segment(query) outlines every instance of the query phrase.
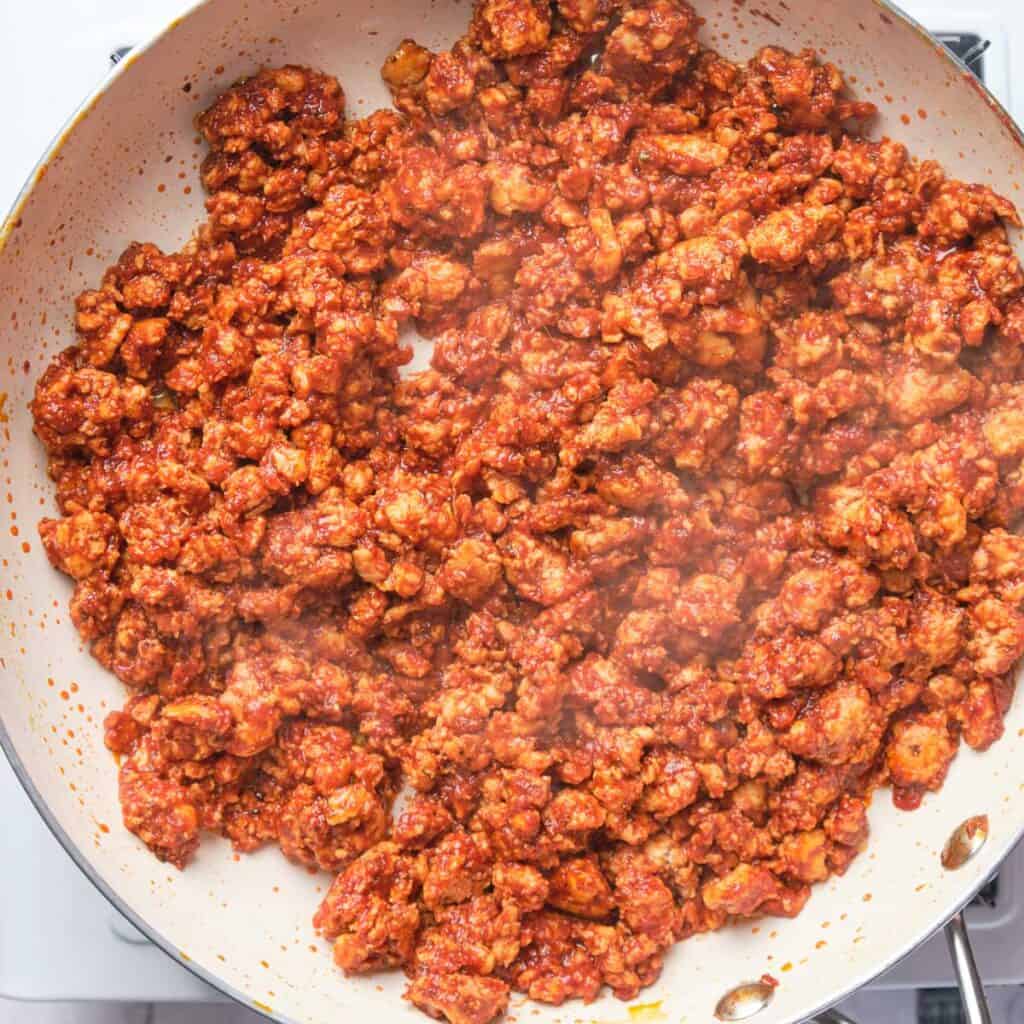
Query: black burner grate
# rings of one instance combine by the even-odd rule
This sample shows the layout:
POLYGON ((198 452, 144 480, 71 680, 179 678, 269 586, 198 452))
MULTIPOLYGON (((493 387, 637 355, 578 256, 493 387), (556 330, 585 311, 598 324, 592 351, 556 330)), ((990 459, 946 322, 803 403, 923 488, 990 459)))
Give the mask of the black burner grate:
POLYGON ((965 1024, 965 1018, 959 989, 951 988, 924 989, 917 992, 917 1024, 965 1024))
POLYGON ((935 32, 934 36, 966 64, 969 69, 983 82, 985 81, 985 51, 990 47, 990 41, 975 33, 963 33, 935 32))
POLYGON ((997 905, 999 896, 999 878, 998 874, 989 880, 972 901, 972 905, 993 908, 997 905))

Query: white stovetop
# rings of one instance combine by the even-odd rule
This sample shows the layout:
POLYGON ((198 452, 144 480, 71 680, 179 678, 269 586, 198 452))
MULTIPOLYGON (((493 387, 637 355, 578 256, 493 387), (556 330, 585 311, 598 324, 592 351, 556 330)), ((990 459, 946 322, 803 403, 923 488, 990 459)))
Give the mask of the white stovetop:
MULTIPOLYGON (((125 941, 131 929, 79 873, 35 814, 4 758, 0 758, 0 816, 4 829, 0 895, 0 996, 34 999, 113 999, 146 1002, 215 999, 217 995, 150 944, 125 941)), ((192 4, 188 0, 0 0, 0 37, 6 44, 0 68, 0 95, 5 96, 4 141, 0 163, 0 215, 8 209, 49 140, 108 70, 108 54, 120 46, 138 43, 192 4)), ((1017 119, 1024 122, 1024 78, 1012 81, 1011 68, 1024 58, 1024 0, 905 0, 904 6, 926 26, 936 31, 975 32, 993 41, 985 59, 987 83, 1017 119)), ((1019 896, 998 911, 972 910, 969 917, 976 950, 989 981, 1004 983, 1024 979, 1024 923, 1016 912, 1024 897, 1024 850, 1011 873, 1004 870, 1005 884, 1019 896)), ((940 936, 883 978, 880 988, 949 984, 948 959, 940 936)), ((893 1024, 914 1019, 912 991, 888 996, 881 1017, 868 992, 855 997, 849 1012, 893 1024)), ((1002 1020, 1024 1020, 1024 1006, 1000 1013, 1002 1020)), ((1004 1008, 1014 994, 1003 993, 1004 1008)))

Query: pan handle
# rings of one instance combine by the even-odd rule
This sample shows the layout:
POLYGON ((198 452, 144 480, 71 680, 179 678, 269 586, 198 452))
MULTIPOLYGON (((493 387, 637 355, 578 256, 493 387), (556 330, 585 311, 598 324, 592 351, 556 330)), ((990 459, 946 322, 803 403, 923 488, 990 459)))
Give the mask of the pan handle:
MULTIPOLYGON (((959 986, 966 1024, 991 1024, 991 1018, 982 982, 978 972, 962 912, 957 912, 946 925, 945 933, 959 986)), ((810 1024, 855 1024, 850 1018, 836 1009, 830 1009, 818 1015, 810 1024)))
POLYGON ((957 976, 966 1020, 967 1024, 992 1024, 984 988, 975 961, 966 926, 962 912, 957 912, 945 926, 945 933, 951 957, 957 976))

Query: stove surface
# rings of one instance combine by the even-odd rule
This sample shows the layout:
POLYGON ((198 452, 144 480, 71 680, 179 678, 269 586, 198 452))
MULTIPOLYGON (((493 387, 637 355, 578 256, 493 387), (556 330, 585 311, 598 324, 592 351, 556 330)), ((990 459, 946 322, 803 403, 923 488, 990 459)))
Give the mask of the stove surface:
MULTIPOLYGON (((0 757, 0 819, 5 823, 4 870, 0 881, 0 996, 40 1000, 120 1000, 146 1002, 220 1000, 220 996, 154 947, 121 918, 78 871, 38 818, 5 760, 0 757)), ((12 41, 0 66, 0 94, 32 96, 32 102, 10 104, 5 119, 4 159, 0 163, 0 210, 7 210, 50 139, 106 72, 111 52, 144 38, 192 4, 183 0, 41 0, 26 4, 0 3, 0 38, 12 41)), ((1012 80, 1011 66, 1024 56, 1024 7, 1019 0, 981 0, 973 6, 914 0, 904 7, 970 63, 1017 120, 1024 121, 1024 79, 1012 80)), ((1018 985, 1024 982, 1024 917, 1024 852, 1021 848, 1004 867, 995 886, 966 912, 976 953, 987 985, 1018 985)), ((923 1007, 924 990, 954 984, 943 937, 939 934, 843 1007, 856 1018, 896 1024, 918 1020, 945 1021, 942 1006, 923 1007)), ((1012 989, 995 991, 996 1019, 1024 1021, 1024 994, 1012 989)))

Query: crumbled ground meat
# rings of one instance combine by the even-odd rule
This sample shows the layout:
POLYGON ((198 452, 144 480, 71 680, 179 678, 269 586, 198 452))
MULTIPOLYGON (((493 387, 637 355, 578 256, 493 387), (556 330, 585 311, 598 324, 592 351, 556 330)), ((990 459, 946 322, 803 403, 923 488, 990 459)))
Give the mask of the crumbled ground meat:
POLYGON ((405 40, 383 68, 397 109, 346 120, 343 90, 329 75, 296 66, 264 71, 228 90, 197 122, 210 150, 202 169, 209 217, 179 254, 136 243, 77 304, 78 340, 40 378, 32 408, 61 508, 39 528, 52 563, 77 581, 71 615, 96 657, 132 690, 107 723, 107 744, 120 755, 124 823, 161 858, 183 867, 205 831, 223 833, 242 851, 275 842, 290 859, 337 875, 314 921, 346 972, 403 966, 413 1004, 454 1024, 485 1024, 505 1008, 511 987, 548 1002, 595 998, 604 985, 628 999, 655 979, 672 944, 740 916, 799 913, 813 884, 844 870, 867 840, 866 808, 880 784, 906 809, 940 787, 961 740, 981 750, 999 737, 1024 639, 1024 540, 1009 532, 1024 509, 1024 275, 1006 239, 1013 205, 861 132, 873 109, 848 98, 836 67, 770 47, 737 66, 699 45, 699 18, 683 0, 479 0, 466 36, 441 54, 405 40), (410 328, 434 340, 433 368, 403 378, 410 328))

